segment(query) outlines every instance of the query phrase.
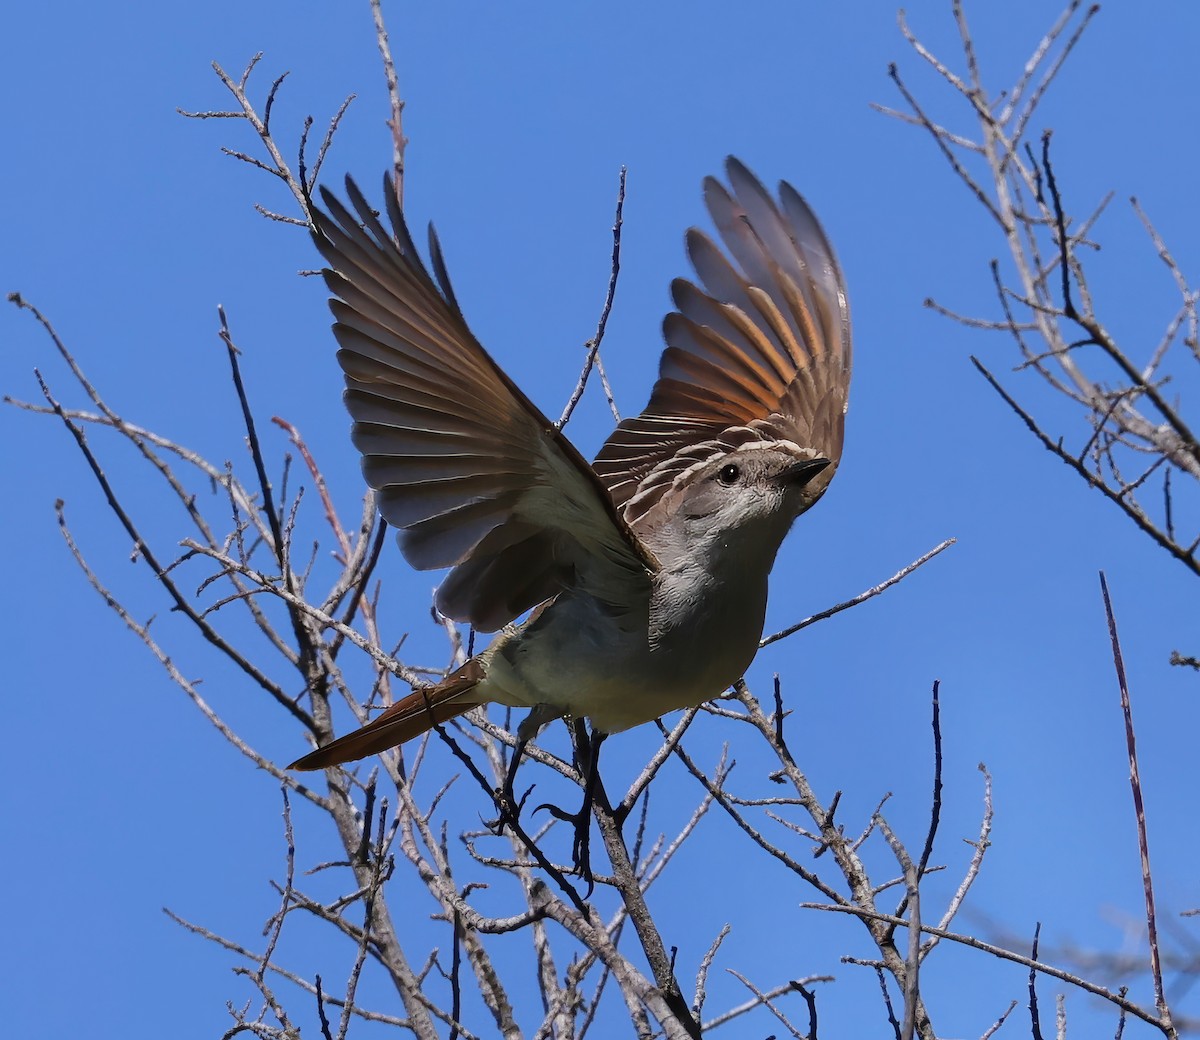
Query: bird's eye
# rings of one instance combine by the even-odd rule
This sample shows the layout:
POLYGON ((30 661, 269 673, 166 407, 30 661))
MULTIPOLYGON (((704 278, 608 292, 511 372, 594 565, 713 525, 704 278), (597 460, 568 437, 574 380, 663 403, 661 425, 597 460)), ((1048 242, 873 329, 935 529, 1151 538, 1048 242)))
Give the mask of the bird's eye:
POLYGON ((729 463, 722 467, 718 474, 718 478, 721 483, 726 486, 732 486, 738 479, 740 475, 740 468, 735 464, 729 463))

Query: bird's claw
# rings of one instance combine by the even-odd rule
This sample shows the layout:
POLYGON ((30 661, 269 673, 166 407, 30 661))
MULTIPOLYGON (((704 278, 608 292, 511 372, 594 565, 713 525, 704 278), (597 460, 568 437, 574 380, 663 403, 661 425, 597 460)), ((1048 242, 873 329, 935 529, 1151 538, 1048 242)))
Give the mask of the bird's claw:
POLYGON ((557 819, 573 825, 574 831, 572 850, 572 860, 575 872, 587 885, 587 891, 584 898, 589 898, 594 888, 595 882, 590 863, 590 831, 592 800, 589 793, 578 812, 572 813, 550 803, 543 803, 535 807, 534 812, 544 810, 557 819))

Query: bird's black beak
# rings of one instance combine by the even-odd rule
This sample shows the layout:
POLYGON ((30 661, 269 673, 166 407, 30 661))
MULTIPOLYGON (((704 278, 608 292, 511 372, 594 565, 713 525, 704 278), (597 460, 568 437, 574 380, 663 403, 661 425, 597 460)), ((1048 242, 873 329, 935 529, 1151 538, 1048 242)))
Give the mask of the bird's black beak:
POLYGON ((777 478, 780 484, 803 487, 832 464, 830 459, 817 457, 816 458, 798 461, 783 471, 777 478))

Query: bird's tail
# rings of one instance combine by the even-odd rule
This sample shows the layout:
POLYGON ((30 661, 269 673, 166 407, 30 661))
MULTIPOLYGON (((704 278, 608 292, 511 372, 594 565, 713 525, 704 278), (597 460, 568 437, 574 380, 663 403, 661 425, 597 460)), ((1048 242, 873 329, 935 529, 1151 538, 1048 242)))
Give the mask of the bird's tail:
POLYGON ((366 757, 403 743, 485 702, 486 698, 472 694, 484 676, 483 665, 476 659, 472 659, 436 685, 419 689, 393 704, 369 724, 341 737, 293 762, 288 769, 315 770, 366 757))

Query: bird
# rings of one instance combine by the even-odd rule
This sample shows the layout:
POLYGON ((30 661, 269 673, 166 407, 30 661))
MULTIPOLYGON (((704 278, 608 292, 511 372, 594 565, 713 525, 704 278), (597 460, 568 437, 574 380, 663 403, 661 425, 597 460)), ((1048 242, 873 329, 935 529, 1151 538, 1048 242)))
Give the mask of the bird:
POLYGON ((408 563, 416 569, 450 569, 434 595, 441 615, 496 635, 488 646, 443 679, 397 700, 371 722, 306 754, 288 768, 324 769, 390 749, 483 704, 531 709, 517 731, 520 748, 553 719, 589 720, 597 740, 719 696, 743 675, 757 652, 765 620, 769 573, 792 522, 823 496, 841 460, 851 371, 851 322, 844 277, 828 238, 808 204, 785 180, 774 196, 732 155, 725 162, 726 183, 709 176, 702 195, 720 241, 693 227, 684 240, 696 280, 674 279, 658 376, 644 410, 619 422, 591 465, 474 338, 453 291, 436 233, 429 227, 430 272, 416 249, 390 175, 383 177, 388 228, 349 175, 344 181, 349 207, 325 186, 312 210, 314 240, 323 257, 353 443, 361 454, 362 472, 408 563))

